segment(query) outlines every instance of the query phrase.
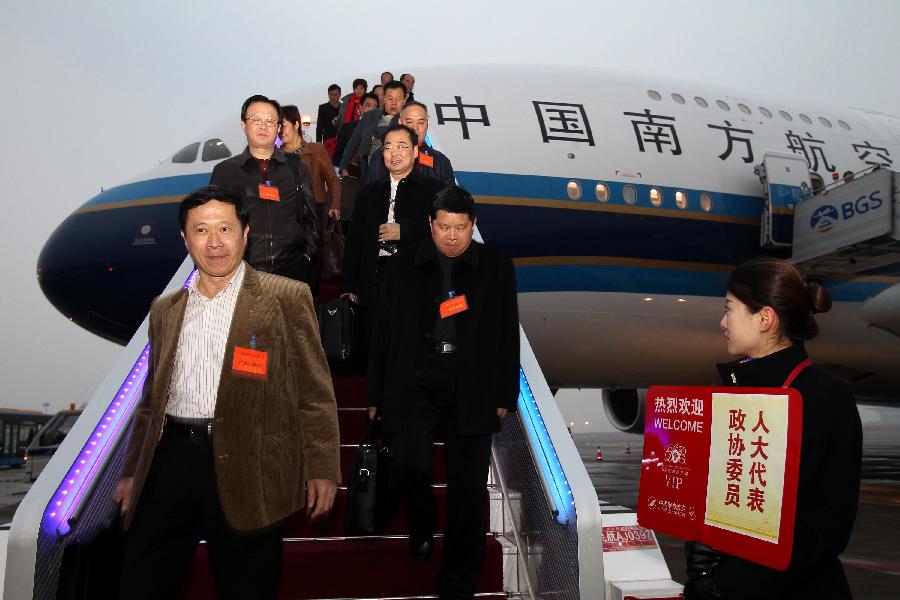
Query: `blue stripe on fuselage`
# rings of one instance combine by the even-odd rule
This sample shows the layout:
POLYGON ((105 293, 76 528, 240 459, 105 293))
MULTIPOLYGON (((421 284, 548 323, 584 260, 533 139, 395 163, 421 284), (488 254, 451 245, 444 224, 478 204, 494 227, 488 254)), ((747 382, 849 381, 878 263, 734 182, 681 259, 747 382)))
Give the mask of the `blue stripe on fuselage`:
MULTIPOLYGON (((706 215, 699 208, 700 190, 643 184, 604 182, 610 189, 609 205, 627 206, 621 198, 624 185, 634 185, 637 192, 637 207, 651 209, 648 190, 653 186, 663 191, 663 208, 673 208, 675 190, 688 193, 689 205, 682 218, 667 216, 652 217, 626 213, 571 210, 572 202, 566 194, 566 185, 571 179, 542 176, 468 172, 456 172, 459 182, 477 196, 485 196, 562 201, 561 208, 490 204, 479 204, 480 228, 484 237, 514 258, 550 256, 603 256, 655 260, 695 262, 721 266, 732 265, 758 254, 758 225, 692 219, 692 213, 706 215)), ((520 291, 579 291, 657 293, 716 296, 721 294, 724 275, 721 271, 659 268, 633 265, 550 264, 517 267, 520 291)), ((91 199, 84 207, 152 199, 159 197, 184 195, 208 183, 210 173, 151 179, 115 187, 91 199)), ((763 198, 707 191, 714 199, 711 214, 728 217, 759 218, 763 198)), ((864 281, 829 281, 828 286, 836 301, 861 301, 888 287, 891 283, 864 281)), ((576 180, 581 184, 585 203, 595 205, 594 180, 576 180)), ((878 270, 883 275, 897 275, 897 265, 878 270)))
MULTIPOLYGON (((458 181, 475 196, 501 196, 519 198, 571 201, 567 195, 567 185, 570 180, 580 182, 583 197, 578 201, 588 204, 597 204, 595 188, 599 180, 571 179, 545 176, 474 172, 456 172, 458 181)), ((661 190, 663 197, 663 208, 675 208, 674 199, 676 191, 685 191, 688 196, 688 206, 684 211, 685 217, 690 218, 691 213, 703 213, 699 207, 700 193, 709 193, 712 199, 712 209, 708 214, 733 216, 759 219, 763 198, 758 197, 701 190, 637 183, 603 182, 608 186, 610 198, 608 205, 628 206, 623 199, 623 190, 626 185, 631 185, 636 189, 637 202, 634 206, 652 208, 649 199, 649 189, 654 188, 661 190)), ((102 192, 83 205, 85 207, 139 200, 151 199, 155 197, 185 195, 202 186, 208 184, 211 173, 195 174, 155 178, 121 185, 102 192)))
POLYGON ((722 265, 734 265, 759 254, 758 226, 662 216, 655 217, 617 212, 599 212, 512 205, 478 204, 478 228, 485 239, 503 249, 512 258, 552 256, 596 256, 695 262, 722 265))
POLYGON ((541 199, 571 201, 566 192, 569 181, 576 181, 581 185, 582 197, 578 200, 587 204, 597 204, 596 185, 602 182, 609 188, 609 199, 605 204, 627 206, 623 199, 623 191, 626 186, 635 187, 637 203, 633 206, 653 208, 649 200, 651 187, 660 190, 663 197, 662 208, 675 209, 675 192, 682 191, 688 195, 688 205, 684 212, 687 219, 691 213, 722 215, 759 219, 764 199, 760 197, 660 185, 544 176, 475 172, 457 172, 457 181, 475 196, 504 196, 516 198, 541 199), (699 208, 700 193, 710 194, 713 208, 707 213, 699 208))
POLYGON ((156 197, 186 195, 203 186, 208 185, 212 172, 206 173, 156 178, 125 184, 111 188, 102 192, 85 203, 82 208, 92 206, 147 199, 151 199, 156 197))

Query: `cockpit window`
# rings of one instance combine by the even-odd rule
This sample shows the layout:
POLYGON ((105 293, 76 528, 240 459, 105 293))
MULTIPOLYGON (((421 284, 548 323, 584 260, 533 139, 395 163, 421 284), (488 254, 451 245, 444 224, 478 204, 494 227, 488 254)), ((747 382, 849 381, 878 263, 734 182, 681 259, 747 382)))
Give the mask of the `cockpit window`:
POLYGON ((174 154, 172 158, 172 163, 191 163, 196 160, 198 151, 200 146, 200 142, 196 142, 189 144, 174 154))
POLYGON ((201 157, 203 162, 218 160, 227 158, 232 155, 230 151, 225 144, 224 141, 218 138, 214 138, 206 141, 204 144, 201 157))

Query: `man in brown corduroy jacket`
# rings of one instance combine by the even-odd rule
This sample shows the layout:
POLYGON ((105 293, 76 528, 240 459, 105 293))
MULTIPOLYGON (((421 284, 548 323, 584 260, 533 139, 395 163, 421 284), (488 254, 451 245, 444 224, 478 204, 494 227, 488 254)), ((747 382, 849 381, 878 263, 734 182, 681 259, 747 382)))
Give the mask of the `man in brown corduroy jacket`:
POLYGON ((280 578, 282 546, 280 521, 303 507, 313 520, 331 510, 340 476, 337 413, 329 370, 320 343, 310 292, 306 284, 253 269, 243 261, 249 230, 247 212, 239 195, 211 186, 185 197, 180 212, 182 236, 198 270, 187 288, 157 298, 150 308, 150 352, 143 394, 133 418, 122 476, 113 498, 122 504, 128 533, 119 588, 122 598, 173 598, 182 583, 198 541, 205 538, 219 598, 275 598, 280 578))

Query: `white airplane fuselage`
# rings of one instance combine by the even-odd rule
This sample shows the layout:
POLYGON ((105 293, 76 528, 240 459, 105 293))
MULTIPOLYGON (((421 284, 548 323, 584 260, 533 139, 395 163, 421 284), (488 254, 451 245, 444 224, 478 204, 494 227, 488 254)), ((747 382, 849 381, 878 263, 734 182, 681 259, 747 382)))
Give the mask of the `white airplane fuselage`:
MULTIPOLYGON (((724 276, 736 264, 763 253, 758 239, 765 190, 754 170, 766 150, 804 155, 810 169, 831 182, 832 173, 858 172, 876 163, 891 167, 900 157, 900 120, 880 114, 744 95, 688 82, 641 78, 585 68, 504 65, 429 68, 417 71, 416 99, 428 105, 432 143, 451 159, 459 182, 477 197, 479 229, 484 240, 503 249, 516 262, 522 323, 551 387, 646 387, 653 384, 716 384, 714 362, 728 360, 718 324, 721 314, 724 276)), ((56 307, 90 330, 116 341, 126 340, 185 254, 177 229, 177 203, 183 195, 206 183, 216 160, 203 160, 205 151, 225 145, 233 155, 242 151, 246 142, 236 119, 230 119, 190 141, 200 143, 194 161, 176 164, 171 158, 128 183, 106 190, 83 205, 55 232, 40 257, 39 272, 44 290, 56 307)), ((862 302, 900 283, 900 263, 867 273, 823 279, 835 300, 832 312, 818 317, 822 335, 807 346, 815 360, 849 378, 863 397, 895 397, 900 385, 900 339, 883 329, 872 327, 859 315, 862 302)), ((325 85, 275 97, 313 115, 325 95, 325 85)), ((782 225, 790 226, 791 206, 775 207, 782 225)))

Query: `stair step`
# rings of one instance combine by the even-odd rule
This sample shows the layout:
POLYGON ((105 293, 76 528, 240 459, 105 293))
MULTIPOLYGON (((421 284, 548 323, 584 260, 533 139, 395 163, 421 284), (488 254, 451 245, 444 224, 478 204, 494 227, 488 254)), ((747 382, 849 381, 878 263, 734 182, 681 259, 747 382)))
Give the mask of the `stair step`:
POLYGON ((316 299, 316 303, 324 303, 340 296, 341 282, 340 277, 334 277, 336 278, 320 279, 319 283, 318 294, 316 299))
POLYGON ((340 408, 338 411, 339 431, 341 444, 357 444, 362 441, 370 425, 367 410, 356 408, 340 408))
POLYGON ((362 376, 342 376, 340 377, 333 377, 333 385, 338 407, 343 408, 367 408, 367 403, 366 395, 367 393, 367 379, 362 376))
MULTIPOLYGON (((435 596, 437 576, 443 553, 443 540, 439 535, 435 540, 434 554, 430 560, 420 564, 413 561, 409 555, 407 538, 365 538, 305 541, 287 541, 284 547, 283 572, 278 599, 394 598, 435 596)), ((207 598, 216 597, 205 544, 200 544, 192 559, 188 580, 179 595, 180 599, 207 598)), ((503 580, 502 551, 500 543, 492 537, 488 537, 485 565, 476 592, 497 594, 503 597, 503 580)))
MULTIPOLYGON (((347 503, 347 490, 339 487, 331 513, 314 523, 309 522, 303 510, 294 514, 285 521, 283 534, 284 538, 325 538, 353 536, 355 533, 348 533, 344 526, 347 503)), ((382 530, 377 533, 380 535, 404 535, 408 534, 408 528, 404 505, 401 505, 382 530)), ((445 530, 446 522, 446 488, 441 486, 433 488, 437 505, 437 513, 436 532, 441 533, 445 530)))

